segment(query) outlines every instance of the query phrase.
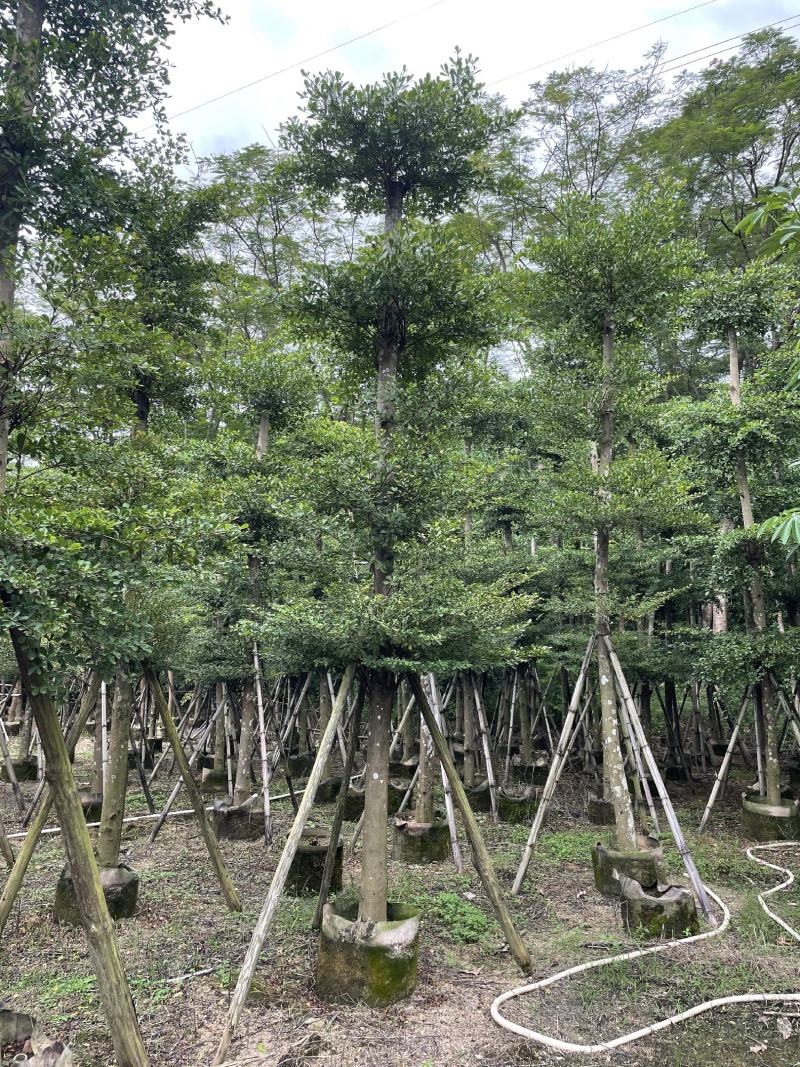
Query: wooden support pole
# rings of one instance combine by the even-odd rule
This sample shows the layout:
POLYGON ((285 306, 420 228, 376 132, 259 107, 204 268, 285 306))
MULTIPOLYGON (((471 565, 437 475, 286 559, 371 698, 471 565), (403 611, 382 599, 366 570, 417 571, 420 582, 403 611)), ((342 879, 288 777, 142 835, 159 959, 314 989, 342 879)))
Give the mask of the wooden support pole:
MULTIPOLYGON (((24 840, 0 897, 0 936, 2 934, 42 831, 48 819, 54 795, 45 780, 41 785, 41 803, 24 840)), ((69 730, 65 743, 68 755, 71 759, 82 731, 97 700, 100 686, 100 677, 93 671, 77 716, 69 730)), ((29 817, 34 811, 39 793, 38 791, 27 813, 29 817)))
POLYGON ((488 727, 483 701, 474 676, 471 675, 474 697, 486 768, 486 774, 489 785, 492 818, 496 822, 498 818, 498 805, 496 781, 494 771, 488 727))
POLYGON ((614 672, 616 687, 619 695, 625 702, 630 722, 637 737, 640 748, 657 790, 672 834, 684 864, 685 869, 699 902, 702 913, 711 926, 716 926, 717 922, 711 911, 706 891, 686 843, 654 756, 645 735, 621 665, 608 637, 602 634, 598 639, 604 642, 614 672))
POLYGON ((13 766, 8 745, 8 740, 6 731, 2 720, 0 720, 0 751, 2 754, 7 777, 12 789, 16 804, 21 814, 25 814, 25 802, 13 766))
POLYGON ((59 816, 65 850, 75 888, 75 894, 91 960, 97 977, 97 987, 119 1067, 148 1067, 149 1061, 141 1035, 127 979, 103 892, 88 830, 86 825, 56 707, 37 671, 28 640, 18 630, 11 628, 11 638, 23 680, 26 686, 46 758, 47 776, 59 816))
POLYGON ((228 907, 233 911, 241 911, 241 904, 237 892, 228 872, 215 834, 204 805, 203 800, 184 751, 179 739, 174 721, 170 712, 159 681, 152 668, 148 668, 144 674, 152 692, 155 703, 171 746, 193 809, 194 809, 206 846, 228 907))
MULTIPOLYGON (((463 874, 463 861, 458 840, 457 828, 451 788, 443 765, 440 760, 440 770, 445 799, 446 814, 451 844, 451 851, 458 874, 463 874)), ((442 706, 435 677, 431 672, 429 680, 433 702, 432 710, 438 726, 444 737, 444 723, 441 708, 442 706)))
POLYGON ((350 733, 339 793, 337 797, 330 832, 329 844, 325 859, 318 901, 312 923, 312 930, 319 931, 321 927, 323 909, 327 899, 333 874, 353 767, 359 744, 359 734, 366 689, 362 683, 359 688, 351 718, 350 733))
POLYGON ((698 834, 702 833, 709 819, 718 794, 727 777, 734 750, 749 700, 749 687, 747 688, 727 749, 718 772, 698 829, 698 834))
POLYGON ((573 725, 585 683, 595 643, 594 634, 589 640, 580 671, 577 678, 567 713, 564 719, 560 736, 549 768, 548 775, 511 892, 517 896, 521 889, 547 808, 554 792, 564 762, 568 754, 573 725))
POLYGON ((266 844, 271 845, 273 836, 269 789, 271 774, 271 769, 268 759, 266 739, 266 730, 262 689, 262 675, 257 643, 253 640, 253 659, 254 671, 261 766, 263 811, 263 816, 266 844))
POLYGON ((336 728, 341 718, 355 671, 355 664, 350 664, 345 670, 339 691, 320 741, 315 760, 297 813, 279 860, 242 966, 230 1006, 223 1033, 211 1066, 216 1067, 225 1061, 232 1040, 235 1034, 251 986, 258 960, 287 878, 292 861, 296 852, 336 735, 336 728))
POLYGON ((461 814, 465 829, 472 851, 472 858, 499 922, 511 952, 523 973, 530 973, 532 966, 530 954, 515 927, 509 910, 503 897, 501 888, 462 783, 450 754, 446 741, 436 721, 418 676, 409 673, 407 679, 416 699, 419 710, 425 721, 450 784, 456 804, 461 814))
POLYGON ((14 868, 15 856, 10 842, 7 836, 1 818, 0 821, 0 851, 10 871, 14 868))
MULTIPOLYGON (((210 734, 216 723, 221 710, 221 706, 217 706, 213 714, 208 721, 188 760, 188 766, 190 770, 194 769, 198 758, 210 734)), ((154 843, 180 791, 183 781, 180 776, 164 806, 148 840, 150 845, 154 843)), ((175 751, 170 744, 170 749, 173 753, 173 767, 176 763, 175 751)), ((180 747, 183 752, 183 747, 179 740, 180 747)))

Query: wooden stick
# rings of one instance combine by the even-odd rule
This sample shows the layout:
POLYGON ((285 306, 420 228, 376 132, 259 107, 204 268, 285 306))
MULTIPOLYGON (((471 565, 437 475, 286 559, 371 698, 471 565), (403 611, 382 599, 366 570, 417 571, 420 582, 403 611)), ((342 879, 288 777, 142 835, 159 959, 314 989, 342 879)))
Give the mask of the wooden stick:
POLYGON ((224 1062, 237 1027, 250 989, 259 957, 280 898, 318 788, 336 733, 336 727, 341 718, 355 671, 355 664, 350 664, 346 669, 326 727, 320 741, 315 760, 301 803, 282 852, 244 960, 230 1006, 223 1034, 211 1066, 216 1067, 224 1062))
POLYGON ((166 734, 171 745, 192 806, 194 810, 207 848, 224 896, 230 910, 241 911, 241 904, 236 890, 225 865, 216 836, 207 815, 201 794, 195 782, 187 758, 179 740, 176 727, 170 712, 159 681, 151 667, 144 672, 149 685, 166 734))
POLYGON ((507 783, 509 777, 512 745, 514 724, 514 716, 517 690, 518 676, 518 672, 515 667, 512 690, 510 701, 510 712, 509 727, 506 751, 506 756, 504 770, 504 783, 507 783))
POLYGON ((31 659, 32 648, 28 639, 12 627, 11 638, 45 752, 49 781, 61 824, 65 850, 75 888, 75 894, 91 960, 97 977, 97 988, 119 1067, 148 1067, 149 1060, 141 1035, 121 956, 104 896, 88 830, 86 825, 57 711, 34 664, 41 661, 31 659))
POLYGON ((605 642, 615 676, 618 693, 625 702, 631 724, 637 736, 641 750, 659 795, 673 837, 684 864, 687 875, 697 896, 703 915, 712 926, 716 926, 716 920, 711 911, 706 891, 684 838, 657 764, 644 732, 621 665, 607 635, 600 635, 599 639, 605 642))
POLYGON ((267 752, 265 719, 261 680, 262 676, 257 644, 254 639, 253 644, 253 658, 257 707, 262 783, 263 815, 266 844, 270 845, 273 837, 269 789, 271 773, 267 752))
MULTIPOLYGON (((201 734, 188 760, 188 766, 191 771, 195 766, 198 758, 216 722, 221 709, 221 704, 215 710, 213 715, 205 725, 201 734)), ((172 790, 171 794, 166 802, 149 838, 149 844, 154 843, 181 789, 183 782, 180 776, 172 790)), ((173 762, 175 762, 175 750, 170 747, 173 752, 173 762)), ((184 751, 181 744, 181 751, 184 751)))
POLYGON ((401 736, 404 727, 413 707, 415 701, 413 695, 407 705, 395 732, 390 745, 390 758, 401 736))
POLYGON ((329 844, 324 864, 319 895, 312 923, 312 930, 319 931, 321 927, 323 909, 327 899, 333 874, 350 783, 356 753, 359 746, 359 732, 365 696, 365 686, 360 684, 351 718, 349 739, 340 788, 336 801, 330 832, 329 844))
POLYGON ((408 674, 407 679, 416 698, 419 709, 427 725, 437 752, 447 775, 457 805, 461 814, 465 829, 472 851, 472 858, 499 922, 513 956, 524 973, 530 973, 532 966, 531 957, 515 926, 502 894, 502 890, 497 879, 491 859, 484 843, 475 817, 470 807, 466 793, 448 749, 447 744, 429 704, 418 675, 408 674))
MULTIPOLYGON (((444 767, 440 760, 440 769, 445 799, 445 805, 453 858, 458 873, 462 875, 464 868, 458 838, 452 793, 444 767)), ((441 703, 434 674, 429 674, 429 681, 433 702, 433 713, 444 737, 442 714, 440 710, 441 703)))
POLYGON ((747 707, 749 699, 749 687, 748 687, 728 745, 722 762, 718 772, 698 829, 698 834, 703 832, 708 820, 721 787, 727 776, 740 729, 747 707))
POLYGON ((492 819, 497 823, 498 817, 498 811, 497 790, 486 718, 485 709, 475 678, 471 675, 476 708, 486 767, 486 774, 489 785, 492 819))
POLYGON ((549 804, 552 798, 561 770, 569 751, 568 747, 576 714, 588 671, 595 642, 593 634, 588 643, 580 671, 577 678, 568 710, 549 770, 548 775, 525 848, 523 852, 512 889, 513 895, 519 895, 540 830, 549 804))
POLYGON ((133 755, 137 771, 148 808, 150 813, 154 814, 156 810, 152 795, 149 788, 139 752, 136 743, 131 725, 129 728, 129 742, 130 750, 133 755))
POLYGON ((0 820, 0 852, 5 860, 9 870, 13 869, 15 862, 15 855, 12 847, 7 835, 1 819, 0 820))
POLYGON ((2 754, 8 780, 11 786, 16 803, 21 815, 25 815, 25 801, 15 773, 9 751, 7 734, 1 718, 0 721, 0 750, 2 754))

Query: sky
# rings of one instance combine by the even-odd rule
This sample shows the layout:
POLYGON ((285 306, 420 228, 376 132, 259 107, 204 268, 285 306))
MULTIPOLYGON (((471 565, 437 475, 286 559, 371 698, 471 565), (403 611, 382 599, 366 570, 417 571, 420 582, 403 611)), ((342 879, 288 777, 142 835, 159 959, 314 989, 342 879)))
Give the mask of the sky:
MULTIPOLYGON (((791 35, 800 35, 800 4, 795 0, 707 0, 691 12, 698 0, 665 0, 661 2, 574 0, 546 3, 527 0, 401 0, 390 5, 352 0, 216 0, 229 20, 223 25, 207 19, 179 25, 170 43, 171 83, 166 108, 172 130, 187 136, 197 158, 276 138, 279 125, 297 110, 303 70, 337 69, 357 84, 378 79, 384 72, 406 67, 415 75, 437 70, 457 46, 479 58, 482 78, 491 90, 503 93, 513 106, 525 98, 531 82, 544 79, 550 71, 583 64, 631 69, 640 63, 645 52, 660 39, 667 43, 666 66, 673 60, 691 70, 701 70, 708 52, 735 46, 734 36, 780 20, 791 35), (257 84, 185 114, 180 113, 266 75, 272 75, 257 84), (657 19, 665 19, 656 25, 638 28, 657 19)), ((147 120, 132 124, 134 130, 146 130, 147 120)))

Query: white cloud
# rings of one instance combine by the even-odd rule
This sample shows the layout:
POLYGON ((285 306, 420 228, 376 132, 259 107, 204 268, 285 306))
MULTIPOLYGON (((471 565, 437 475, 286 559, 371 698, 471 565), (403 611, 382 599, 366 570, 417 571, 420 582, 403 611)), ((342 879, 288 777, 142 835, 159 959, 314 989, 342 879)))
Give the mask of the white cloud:
MULTIPOLYGON (((611 6, 592 0, 568 0, 561 4, 515 0, 447 0, 424 12, 425 0, 402 0, 401 4, 377 5, 366 0, 296 0, 217 0, 230 19, 226 26, 206 20, 178 26, 171 48, 172 80, 167 112, 173 116, 222 93, 296 63, 404 15, 403 21, 303 65, 311 71, 334 67, 356 82, 373 81, 385 71, 406 65, 414 74, 435 71, 457 46, 479 56, 484 79, 489 84, 517 72, 690 6, 693 0, 664 0, 660 4, 618 0, 611 6)), ((785 0, 717 0, 699 9, 500 83, 497 87, 513 104, 523 99, 530 81, 544 77, 548 70, 579 63, 632 68, 659 38, 669 43, 668 59, 793 14, 785 0)), ((173 120, 172 129, 187 134, 198 156, 273 138, 280 123, 296 110, 303 80, 298 67, 173 120)))

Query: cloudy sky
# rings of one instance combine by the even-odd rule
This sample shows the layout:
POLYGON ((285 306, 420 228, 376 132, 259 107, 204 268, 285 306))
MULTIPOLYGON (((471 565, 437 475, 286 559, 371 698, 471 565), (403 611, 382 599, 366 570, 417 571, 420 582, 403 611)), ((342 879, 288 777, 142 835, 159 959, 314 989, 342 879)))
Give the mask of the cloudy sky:
POLYGON ((407 66, 414 74, 435 71, 456 45, 479 57, 484 81, 515 104, 525 97, 527 86, 554 69, 585 63, 629 69, 637 65, 646 50, 660 39, 669 44, 666 59, 699 70, 709 53, 737 45, 734 36, 780 20, 789 34, 800 34, 797 0, 664 0, 660 2, 569 0, 553 3, 516 0, 397 0, 392 5, 352 0, 216 0, 229 18, 225 26, 207 20, 179 26, 171 44, 172 82, 167 108, 173 130, 187 134, 198 157, 273 138, 280 123, 295 110, 302 83, 301 67, 311 71, 334 67, 356 82, 375 80, 385 71, 407 66), (267 76, 257 84, 202 107, 205 101, 267 76))

